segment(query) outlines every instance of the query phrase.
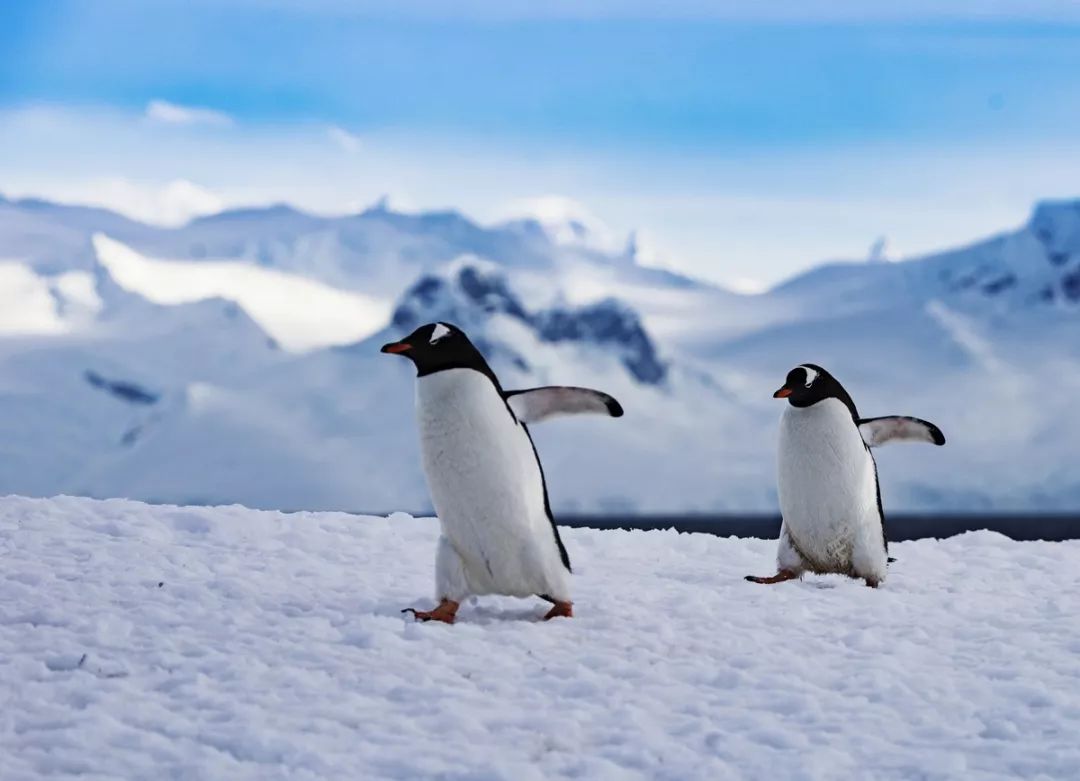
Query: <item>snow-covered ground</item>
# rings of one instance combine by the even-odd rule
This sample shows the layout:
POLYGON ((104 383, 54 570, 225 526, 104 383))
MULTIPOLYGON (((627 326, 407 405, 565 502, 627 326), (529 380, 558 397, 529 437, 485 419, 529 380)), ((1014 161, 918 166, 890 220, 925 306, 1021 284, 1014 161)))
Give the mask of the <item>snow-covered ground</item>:
POLYGON ((5 781, 79 774, 93 778, 273 779, 816 778, 1080 778, 1080 543, 1018 543, 988 532, 894 545, 897 562, 880 591, 830 576, 769 588, 746 583, 742 575, 771 573, 774 543, 662 532, 563 531, 575 568, 576 618, 541 623, 545 603, 492 599, 464 607, 455 626, 413 624, 398 612, 405 606, 430 604, 435 520, 257 512, 238 507, 188 508, 68 498, 40 500, 0 499, 0 775, 5 781))

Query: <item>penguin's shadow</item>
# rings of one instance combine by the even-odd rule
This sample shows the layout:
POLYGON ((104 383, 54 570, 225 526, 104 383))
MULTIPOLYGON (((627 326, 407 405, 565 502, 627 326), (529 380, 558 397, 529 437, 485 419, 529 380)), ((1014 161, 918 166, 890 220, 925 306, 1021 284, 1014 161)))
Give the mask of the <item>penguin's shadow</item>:
POLYGON ((521 621, 533 623, 541 623, 546 610, 535 607, 524 606, 520 608, 506 609, 498 609, 476 605, 462 618, 470 623, 481 624, 488 624, 521 621))
POLYGON ((823 590, 831 590, 837 588, 837 584, 832 582, 826 581, 804 580, 803 585, 807 587, 823 590))
POLYGON ((781 589, 785 587, 793 588, 806 589, 831 590, 837 588, 838 584, 829 580, 819 579, 810 579, 805 577, 796 584, 780 584, 769 586, 766 588, 777 589, 781 589))

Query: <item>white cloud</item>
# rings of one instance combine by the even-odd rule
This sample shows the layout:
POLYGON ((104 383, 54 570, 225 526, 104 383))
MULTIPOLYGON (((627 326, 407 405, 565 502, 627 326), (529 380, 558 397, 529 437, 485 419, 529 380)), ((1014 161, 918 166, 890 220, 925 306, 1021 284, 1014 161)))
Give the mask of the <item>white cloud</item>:
POLYGON ((733 292, 749 295, 759 294, 765 292, 769 286, 758 279, 747 277, 737 277, 724 281, 723 286, 733 292))
POLYGON ((639 229, 634 232, 633 236, 637 264, 644 266, 685 272, 686 268, 681 268, 676 260, 667 249, 662 247, 656 236, 650 231, 646 229, 639 229))
POLYGON ((681 265, 663 247, 651 230, 637 228, 626 233, 618 232, 585 205, 573 198, 561 195, 546 195, 513 201, 498 213, 498 219, 526 218, 535 220, 543 226, 551 240, 558 244, 583 247, 614 254, 632 251, 638 265, 686 272, 686 267, 681 265))
POLYGON ((339 126, 333 125, 327 128, 327 136, 345 152, 349 154, 355 154, 361 147, 361 140, 358 136, 339 126))
POLYGON ((545 195, 511 201, 502 212, 501 217, 505 219, 522 218, 533 219, 544 227, 553 242, 560 244, 586 246, 606 251, 617 251, 625 246, 625 236, 622 241, 614 231, 584 205, 575 199, 561 195, 545 195))
POLYGON ((228 127, 234 124, 232 117, 223 112, 209 108, 185 106, 158 99, 150 101, 147 105, 145 112, 146 118, 152 122, 171 125, 205 125, 221 127, 228 127))
POLYGON ((178 179, 161 184, 139 182, 122 177, 97 177, 87 180, 72 180, 47 188, 46 196, 60 202, 100 206, 143 222, 164 226, 176 226, 184 224, 193 218, 219 212, 226 207, 223 199, 213 192, 190 181, 178 179))
POLYGON ((157 213, 155 221, 162 224, 182 224, 195 217, 220 212, 225 205, 222 199, 211 191, 187 180, 177 179, 168 183, 157 191, 156 198, 152 198, 151 202, 157 213))
POLYGON ((0 110, 0 148, 9 152, 0 163, 0 192, 9 197, 38 196, 58 201, 101 205, 144 220, 170 225, 231 206, 287 202, 316 213, 341 214, 364 208, 390 192, 392 207, 419 210, 455 208, 488 223, 521 212, 554 220, 577 219, 595 232, 604 224, 611 247, 623 250, 629 230, 637 230, 640 263, 670 267, 723 284, 744 278, 771 285, 824 259, 865 259, 872 239, 886 233, 908 256, 957 245, 1021 224, 1038 198, 1075 197, 1080 144, 1069 138, 1034 147, 1014 142, 1000 145, 858 147, 765 153, 627 155, 623 152, 546 150, 447 137, 413 136, 400 131, 364 133, 362 155, 345 155, 327 138, 327 124, 249 125, 230 133, 152 132, 138 116, 115 111, 40 107, 0 110), (519 200, 528 193, 559 193, 569 196, 519 200))

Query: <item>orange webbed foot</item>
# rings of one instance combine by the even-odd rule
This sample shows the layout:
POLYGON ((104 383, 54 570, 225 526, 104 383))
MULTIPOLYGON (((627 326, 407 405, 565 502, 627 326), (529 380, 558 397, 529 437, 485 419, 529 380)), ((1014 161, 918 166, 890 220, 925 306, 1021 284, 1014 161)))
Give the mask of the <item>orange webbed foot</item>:
POLYGON ((425 622, 430 621, 437 621, 449 624, 454 624, 457 611, 459 607, 459 603, 452 600, 443 599, 436 608, 430 611, 421 611, 411 608, 402 609, 403 613, 411 612, 416 620, 425 622))
POLYGON ((755 583, 767 585, 775 584, 798 578, 798 574, 788 570, 780 570, 776 575, 768 577, 746 576, 745 580, 755 583))
POLYGON ((565 602, 555 601, 552 608, 548 612, 543 619, 545 621, 558 617, 564 617, 569 618, 573 617, 572 602, 565 602))

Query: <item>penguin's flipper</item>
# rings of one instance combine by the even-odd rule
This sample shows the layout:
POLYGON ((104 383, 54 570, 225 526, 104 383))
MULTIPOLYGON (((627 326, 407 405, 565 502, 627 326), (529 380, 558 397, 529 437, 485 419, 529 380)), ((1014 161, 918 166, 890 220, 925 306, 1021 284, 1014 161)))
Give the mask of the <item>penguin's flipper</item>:
POLYGON ((874 447, 895 441, 925 442, 940 446, 945 444, 945 437, 937 426, 927 421, 918 418, 906 416, 890 416, 858 420, 858 427, 865 443, 870 447, 874 447))
POLYGON ((587 414, 599 414, 617 417, 623 416, 623 407, 611 396, 602 392, 585 388, 565 386, 547 386, 538 388, 504 392, 504 399, 518 420, 524 423, 532 423, 539 422, 562 415, 587 414))

